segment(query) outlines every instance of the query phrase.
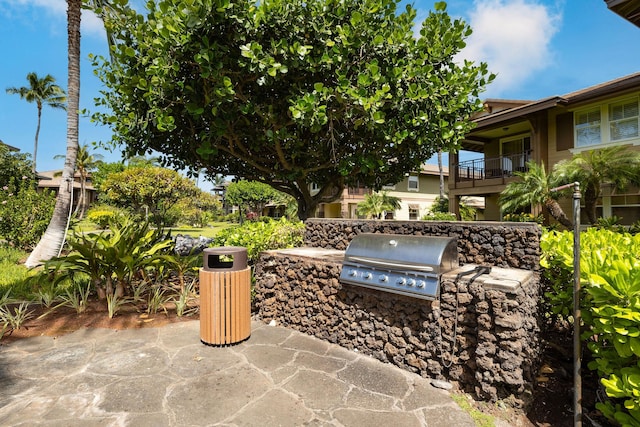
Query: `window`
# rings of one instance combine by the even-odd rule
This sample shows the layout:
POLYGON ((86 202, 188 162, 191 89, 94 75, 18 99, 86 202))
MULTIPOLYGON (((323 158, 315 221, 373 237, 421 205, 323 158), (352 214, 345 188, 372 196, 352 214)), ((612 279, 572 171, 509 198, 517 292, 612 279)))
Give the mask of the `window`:
POLYGON ((501 154, 503 158, 502 165, 502 169, 508 172, 519 171, 526 171, 526 166, 531 150, 531 139, 530 135, 520 135, 522 136, 513 137, 501 140, 501 154))
POLYGON ((417 220, 419 215, 419 205, 409 205, 409 220, 417 220))
POLYGON ((409 176, 408 179, 408 191, 418 191, 419 189, 419 185, 418 176, 409 176))
POLYGON ((601 143, 601 117, 599 108, 597 108, 592 110, 580 113, 576 115, 576 123, 575 127, 576 131, 576 146, 580 147, 599 144, 601 143))
POLYGON ((575 148, 588 147, 603 144, 612 143, 640 138, 640 107, 638 97, 622 99, 612 103, 575 112, 574 114, 575 148))
POLYGON ((611 104, 609 109, 610 137, 611 141, 616 141, 636 137, 639 135, 638 119, 639 113, 637 100, 628 100, 615 104, 611 104))

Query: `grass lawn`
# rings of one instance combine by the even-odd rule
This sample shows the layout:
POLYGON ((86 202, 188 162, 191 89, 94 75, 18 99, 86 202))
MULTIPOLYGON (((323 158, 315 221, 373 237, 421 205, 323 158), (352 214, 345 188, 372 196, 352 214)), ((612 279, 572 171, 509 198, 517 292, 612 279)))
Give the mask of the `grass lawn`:
POLYGON ((219 222, 215 223, 211 223, 209 227, 201 228, 191 227, 187 226, 177 227, 171 228, 171 232, 174 236, 178 234, 189 235, 193 237, 197 237, 202 236, 207 238, 211 238, 215 236, 219 231, 232 225, 234 225, 228 222, 219 222))

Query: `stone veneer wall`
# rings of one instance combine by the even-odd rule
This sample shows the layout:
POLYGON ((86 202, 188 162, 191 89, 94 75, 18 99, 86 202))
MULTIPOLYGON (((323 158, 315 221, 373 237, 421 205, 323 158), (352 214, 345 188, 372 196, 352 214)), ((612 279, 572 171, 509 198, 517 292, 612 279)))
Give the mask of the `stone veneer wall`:
MULTIPOLYGON (((443 276, 439 301, 430 301, 344 284, 338 280, 342 266, 340 256, 301 256, 299 252, 275 251, 263 252, 253 274, 256 280, 254 303, 257 317, 267 322, 274 320, 279 324, 372 356, 423 376, 454 381, 463 389, 475 393, 481 398, 495 400, 513 396, 520 404, 526 401, 533 386, 540 350, 538 335, 538 302, 540 298, 538 266, 539 228, 532 224, 472 223, 426 223, 324 220, 307 221, 307 245, 328 247, 329 242, 344 250, 349 239, 359 232, 397 233, 404 230, 411 234, 456 235, 458 239, 460 259, 465 263, 525 268, 534 272, 525 272, 530 278, 517 287, 487 287, 482 277, 470 284, 467 277, 456 281, 454 274, 443 276)), ((474 267, 466 264, 462 269, 474 267)))
POLYGON ((420 221, 384 221, 364 220, 310 219, 305 222, 305 246, 345 250, 353 237, 361 233, 376 233, 457 237, 459 258, 461 264, 475 263, 476 264, 518 268, 535 271, 539 270, 541 228, 535 223, 491 222, 442 222, 420 221))

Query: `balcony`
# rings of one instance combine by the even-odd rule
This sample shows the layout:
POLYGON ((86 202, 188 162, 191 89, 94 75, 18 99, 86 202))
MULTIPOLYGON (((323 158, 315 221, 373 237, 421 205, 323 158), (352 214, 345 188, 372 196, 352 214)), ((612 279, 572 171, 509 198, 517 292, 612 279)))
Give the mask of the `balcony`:
POLYGON ((513 176, 514 172, 527 172, 527 163, 530 157, 530 152, 499 156, 501 157, 477 159, 461 162, 453 167, 456 188, 469 186, 473 187, 479 185, 489 185, 496 184, 496 179, 502 180, 498 183, 504 182, 504 179, 513 176))

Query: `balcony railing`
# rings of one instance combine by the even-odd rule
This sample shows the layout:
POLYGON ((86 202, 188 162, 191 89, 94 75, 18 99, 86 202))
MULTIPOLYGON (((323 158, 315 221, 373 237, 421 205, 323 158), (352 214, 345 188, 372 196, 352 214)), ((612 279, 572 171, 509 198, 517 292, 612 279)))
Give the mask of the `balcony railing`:
POLYGON ((477 159, 461 162, 454 166, 455 182, 462 182, 503 178, 512 176, 514 172, 527 172, 527 163, 531 154, 527 152, 492 158, 477 159))

